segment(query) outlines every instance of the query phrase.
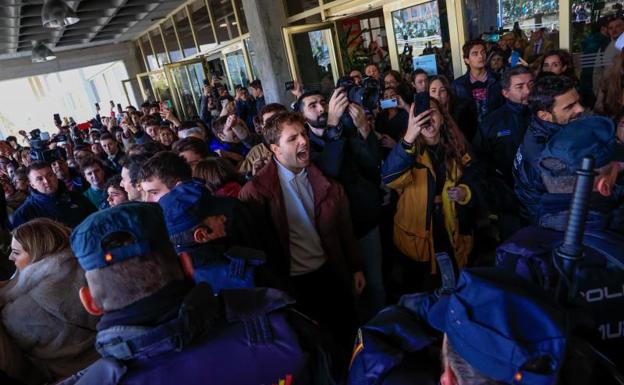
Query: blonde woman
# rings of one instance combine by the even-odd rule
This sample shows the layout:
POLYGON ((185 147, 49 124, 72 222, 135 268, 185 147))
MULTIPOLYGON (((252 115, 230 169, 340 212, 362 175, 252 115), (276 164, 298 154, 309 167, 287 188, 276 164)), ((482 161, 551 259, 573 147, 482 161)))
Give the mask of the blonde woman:
POLYGON ((78 294, 79 287, 86 286, 84 272, 77 263, 69 244, 70 228, 47 218, 38 218, 21 225, 13 231, 10 259, 15 263, 17 271, 15 275, 0 291, 0 316, 7 333, 14 341, 24 354, 49 382, 66 377, 87 366, 98 358, 94 348, 97 318, 87 314, 82 307, 78 294))

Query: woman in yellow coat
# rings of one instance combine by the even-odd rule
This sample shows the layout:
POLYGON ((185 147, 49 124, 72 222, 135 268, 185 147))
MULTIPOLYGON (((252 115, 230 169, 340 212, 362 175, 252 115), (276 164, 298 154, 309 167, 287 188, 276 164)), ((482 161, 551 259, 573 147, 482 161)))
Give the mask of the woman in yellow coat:
POLYGON ((414 117, 413 104, 406 133, 400 142, 393 149, 382 166, 383 179, 385 184, 399 193, 399 199, 394 220, 394 241, 397 248, 405 256, 403 268, 404 291, 413 291, 437 287, 438 281, 435 253, 446 252, 453 257, 458 268, 465 266, 472 247, 472 222, 473 190, 471 181, 474 171, 465 139, 450 115, 442 109, 437 100, 432 98, 430 102, 430 109, 414 117))

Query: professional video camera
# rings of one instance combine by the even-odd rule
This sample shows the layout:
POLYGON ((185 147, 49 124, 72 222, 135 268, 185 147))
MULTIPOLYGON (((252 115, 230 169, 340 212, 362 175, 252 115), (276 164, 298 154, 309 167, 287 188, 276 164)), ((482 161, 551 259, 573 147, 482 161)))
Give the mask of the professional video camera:
POLYGON ((40 131, 38 128, 30 132, 29 144, 30 150, 30 158, 34 161, 44 161, 50 163, 59 159, 66 159, 67 155, 64 149, 60 147, 57 147, 53 149, 47 149, 50 142, 50 138, 49 133, 40 131))

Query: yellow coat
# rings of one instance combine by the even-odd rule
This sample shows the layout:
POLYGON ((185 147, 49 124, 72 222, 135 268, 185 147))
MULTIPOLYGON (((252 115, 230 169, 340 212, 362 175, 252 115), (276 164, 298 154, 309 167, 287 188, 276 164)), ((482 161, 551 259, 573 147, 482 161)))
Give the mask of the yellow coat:
MULTIPOLYGON (((436 175, 428 152, 424 151, 423 155, 417 155, 416 161, 419 167, 413 167, 391 182, 386 185, 400 194, 394 221, 394 243, 402 253, 419 262, 431 261, 432 272, 436 272, 436 266, 433 236, 430 221, 426 214, 432 211, 434 202, 428 188, 430 174, 435 184, 436 175)), ((462 186, 469 192, 464 202, 457 202, 462 205, 468 204, 473 196, 469 187, 463 184, 456 185, 462 175, 455 164, 447 175, 441 196, 446 229, 453 247, 456 261, 459 268, 464 268, 473 246, 473 239, 471 235, 463 235, 459 233, 459 226, 456 209, 456 203, 451 201, 448 197, 448 189, 457 186, 462 186)), ((469 164, 471 158, 467 153, 462 160, 463 165, 469 164)))

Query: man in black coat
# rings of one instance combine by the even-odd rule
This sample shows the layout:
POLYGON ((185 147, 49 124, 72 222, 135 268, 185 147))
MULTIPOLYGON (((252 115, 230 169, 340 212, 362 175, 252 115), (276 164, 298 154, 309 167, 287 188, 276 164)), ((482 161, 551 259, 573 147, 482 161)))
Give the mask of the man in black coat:
POLYGON ((505 73, 502 80, 503 94, 506 100, 505 104, 485 117, 482 122, 473 141, 473 147, 476 154, 486 169, 488 181, 486 194, 484 194, 484 202, 490 211, 498 215, 501 237, 505 238, 520 228, 521 222, 517 215, 518 203, 513 190, 514 184, 512 170, 513 163, 518 148, 522 141, 529 123, 528 97, 533 83, 533 76, 527 68, 519 66, 505 73))

